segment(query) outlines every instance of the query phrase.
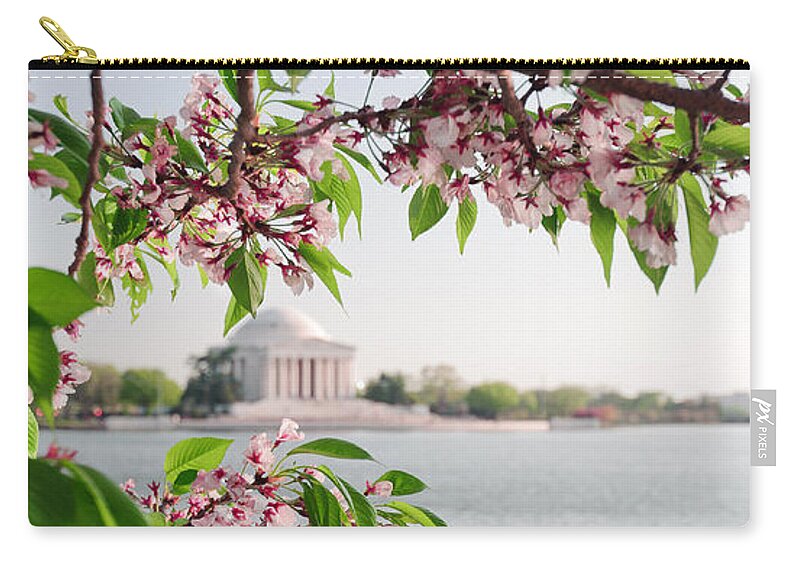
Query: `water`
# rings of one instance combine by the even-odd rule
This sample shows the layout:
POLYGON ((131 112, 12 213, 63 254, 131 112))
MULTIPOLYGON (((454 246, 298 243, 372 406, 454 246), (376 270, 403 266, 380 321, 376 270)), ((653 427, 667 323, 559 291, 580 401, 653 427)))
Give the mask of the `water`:
MULTIPOLYGON (((346 438, 364 447, 386 466, 365 462, 325 460, 359 488, 388 469, 402 469, 419 476, 431 489, 408 499, 431 509, 455 526, 739 526, 748 520, 749 486, 748 425, 716 425, 636 426, 594 430, 514 433, 334 430, 306 433, 308 439, 325 436, 346 438)), ((150 432, 59 431, 58 444, 79 450, 78 459, 105 472, 116 482, 133 477, 140 486, 152 479, 161 480, 164 454, 180 438, 212 434, 182 431, 150 432)), ((238 466, 241 452, 245 447, 250 432, 232 431, 212 435, 236 439, 228 453, 228 464, 238 466)))

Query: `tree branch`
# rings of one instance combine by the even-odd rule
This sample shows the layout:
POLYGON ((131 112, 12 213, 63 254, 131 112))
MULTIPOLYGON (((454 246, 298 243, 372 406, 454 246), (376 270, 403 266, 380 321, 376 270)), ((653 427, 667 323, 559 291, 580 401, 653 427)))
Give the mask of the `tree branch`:
POLYGON ((89 243, 89 234, 93 212, 91 200, 91 193, 94 186, 100 179, 99 166, 99 159, 104 146, 103 130, 105 121, 105 106, 102 83, 101 70, 96 69, 91 72, 91 91, 93 120, 92 131, 92 144, 87 158, 88 164, 87 176, 79 202, 81 208, 82 216, 80 232, 75 241, 76 244, 74 258, 68 269, 68 275, 74 275, 82 264, 86 256, 89 243))
POLYGON ((231 154, 231 159, 228 170, 228 180, 220 189, 221 194, 230 198, 234 196, 241 182, 241 171, 247 156, 247 146, 256 139, 258 118, 256 114, 253 81, 255 74, 255 70, 238 70, 237 87, 237 98, 241 109, 237 121, 237 128, 229 147, 231 154))
POLYGON ((500 85, 503 105, 506 111, 514 118, 517 125, 517 130, 523 145, 530 155, 531 165, 532 172, 538 158, 539 154, 531 138, 532 127, 530 117, 527 113, 522 102, 517 96, 514 88, 512 70, 499 70, 494 73, 496 73, 500 85))
POLYGON ((690 114, 710 113, 729 121, 747 123, 750 119, 750 104, 727 99, 716 89, 689 90, 662 83, 658 83, 630 76, 615 70, 594 70, 589 73, 589 77, 582 85, 601 94, 619 93, 644 101, 654 101, 685 110, 690 114))

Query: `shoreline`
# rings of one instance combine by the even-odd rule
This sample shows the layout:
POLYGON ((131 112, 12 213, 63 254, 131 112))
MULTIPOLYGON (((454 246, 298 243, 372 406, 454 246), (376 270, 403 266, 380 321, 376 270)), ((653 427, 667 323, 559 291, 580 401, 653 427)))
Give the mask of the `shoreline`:
MULTIPOLYGON (((408 418, 403 421, 371 421, 360 418, 348 420, 324 418, 295 420, 305 429, 314 431, 335 430, 398 431, 421 431, 516 432, 579 431, 645 426, 722 425, 735 424, 747 425, 748 422, 667 422, 598 425, 589 423, 565 426, 545 420, 489 420, 474 418, 451 418, 436 416, 422 416, 415 418, 408 418)), ((167 431, 178 430, 204 432, 229 431, 255 432, 264 430, 270 426, 280 424, 281 418, 267 418, 255 420, 251 418, 222 417, 198 419, 185 418, 175 421, 168 416, 147 417, 129 416, 112 416, 104 422, 72 420, 58 426, 57 430, 139 432, 167 431)), ((40 429, 49 432, 49 427, 43 424, 40 429)))

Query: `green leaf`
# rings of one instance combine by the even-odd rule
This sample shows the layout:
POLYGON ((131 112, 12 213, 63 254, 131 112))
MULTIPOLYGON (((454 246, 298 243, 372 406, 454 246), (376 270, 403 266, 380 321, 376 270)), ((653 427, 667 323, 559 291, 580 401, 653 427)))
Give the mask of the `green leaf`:
POLYGON ((164 469, 167 481, 174 484, 178 476, 185 471, 194 470, 202 470, 209 471, 215 469, 222 461, 229 446, 235 440, 210 437, 187 438, 174 445, 168 452, 165 458, 164 469))
POLYGON ((98 305, 72 278, 62 273, 44 268, 28 268, 28 306, 41 316, 52 326, 64 327, 84 313, 98 305))
POLYGON ((305 77, 309 74, 311 70, 303 70, 287 69, 286 73, 289 78, 290 87, 292 92, 296 92, 299 85, 305 77))
POLYGON ((605 279, 608 287, 610 287, 611 271, 614 249, 614 237, 616 229, 616 220, 614 212, 601 204, 598 196, 593 192, 587 192, 587 198, 589 209, 591 213, 590 228, 591 239, 601 259, 603 267, 605 279))
MULTIPOLYGON (((659 293, 668 270, 669 266, 664 266, 657 269, 650 267, 646 262, 646 253, 639 251, 630 239, 628 238, 629 247, 633 254, 641 270, 653 285, 657 294, 659 293)), ((618 218, 616 221, 627 237, 629 229, 633 229, 638 224, 635 219, 631 218, 627 221, 618 218)))
POLYGON ((238 98, 237 85, 236 80, 234 74, 234 70, 230 69, 225 69, 223 70, 219 70, 218 73, 222 81, 223 85, 231 97, 238 103, 238 98))
POLYGON ((176 132, 175 136, 178 152, 178 156, 181 163, 193 169, 201 172, 208 173, 208 168, 202 155, 197 147, 191 142, 176 132))
POLYGON ((33 158, 28 161, 28 170, 44 170, 55 176, 64 180, 67 184, 67 188, 51 187, 51 199, 58 195, 62 195, 67 202, 76 207, 80 207, 80 199, 82 192, 82 187, 72 170, 57 157, 34 153, 33 158))
POLYGON ((566 219, 566 215, 561 206, 557 206, 551 215, 543 217, 541 221, 542 226, 550 236, 553 244, 558 249, 558 238, 561 230, 566 219))
POLYGON ((147 522, 138 507, 119 488, 101 473, 92 468, 67 461, 62 464, 73 474, 76 485, 82 485, 85 493, 76 494, 76 506, 78 513, 78 518, 81 523, 95 525, 98 523, 80 520, 86 517, 93 519, 99 518, 104 526, 147 526, 147 522), (87 494, 90 498, 91 503, 83 499, 87 494))
POLYGON ((130 310, 132 318, 131 322, 135 322, 139 317, 141 308, 144 306, 150 293, 153 289, 147 266, 142 257, 141 252, 136 251, 136 260, 142 271, 144 277, 140 280, 134 280, 128 272, 121 279, 122 286, 130 300, 130 310))
POLYGON ((684 173, 678 182, 682 189, 687 215, 691 253, 694 270, 695 284, 696 291, 708 271, 714 259, 718 244, 718 238, 708 230, 710 216, 699 184, 694 176, 689 173, 684 173))
POLYGON ((273 78, 270 70, 259 69, 257 72, 259 87, 260 91, 272 91, 287 92, 291 90, 288 87, 278 84, 273 78))
POLYGON ((703 144, 703 148, 718 151, 726 151, 738 157, 750 156, 750 129, 742 126, 725 124, 727 125, 719 125, 714 128, 704 137, 703 144))
POLYGON ((422 509, 404 502, 398 501, 390 501, 383 506, 392 508, 402 513, 408 517, 413 521, 423 526, 431 527, 438 526, 422 509))
POLYGON ((28 314, 28 384, 32 391, 37 405, 47 415, 48 419, 52 420, 52 396, 60 376, 60 359, 58 351, 52 337, 51 327, 49 323, 29 307, 28 314))
MULTIPOLYGON (((345 480, 338 477, 331 469, 324 465, 317 465, 314 468, 324 474, 342 494, 355 518, 356 526, 376 526, 377 523, 375 509, 365 496, 357 490, 345 480)), ((306 474, 303 475, 307 478, 311 477, 306 474)))
POLYGON ((441 527, 448 527, 447 523, 440 517, 430 510, 424 507, 416 506, 416 508, 425 513, 428 517, 436 526, 441 527))
POLYGON ((292 107, 300 109, 306 111, 314 111, 317 109, 312 102, 299 100, 275 100, 274 102, 286 105, 292 107))
POLYGON ((76 275, 76 279, 78 283, 93 300, 103 306, 109 307, 114 305, 115 299, 113 284, 111 279, 107 279, 103 284, 98 283, 95 273, 96 263, 96 257, 94 252, 89 252, 80 266, 76 275))
POLYGON ((34 526, 70 526, 75 524, 75 495, 73 481, 62 473, 48 462, 28 458, 28 516, 30 524, 34 526))
POLYGON ((477 218, 477 204, 475 199, 468 195, 459 205, 458 210, 458 214, 456 222, 456 230, 460 253, 463 255, 465 244, 475 225, 477 218))
POLYGON ((351 158, 370 173, 379 184, 383 184, 383 181, 368 158, 365 155, 346 146, 335 142, 334 147, 351 158))
POLYGON ((170 278, 173 286, 170 292, 173 302, 180 287, 180 277, 177 268, 176 259, 169 262, 159 253, 157 247, 163 247, 169 249, 171 246, 165 238, 152 238, 144 242, 149 250, 142 251, 162 266, 170 278))
POLYGON ((302 484, 303 490, 303 502, 307 513, 310 526, 321 526, 325 527, 350 525, 348 520, 341 506, 335 496, 325 487, 313 478, 307 480, 307 483, 302 484))
POLYGON ((59 144, 66 150, 82 160, 86 164, 88 164, 87 159, 90 149, 90 145, 87 136, 67 121, 55 115, 37 110, 33 109, 29 109, 28 113, 30 118, 41 124, 48 123, 49 127, 59 140, 59 144))
POLYGON ((740 98, 744 95, 742 92, 739 88, 732 84, 727 84, 729 85, 726 85, 725 89, 735 97, 740 98))
POLYGON ((302 243, 297 247, 300 254, 306 261, 314 272, 332 294, 339 304, 343 305, 334 270, 347 276, 352 276, 347 268, 343 266, 327 248, 318 249, 310 244, 302 243))
POLYGON ((224 328, 223 336, 227 336, 228 332, 239 322, 249 314, 248 310, 238 303, 235 296, 231 296, 225 315, 224 328))
POLYGON ((139 133, 143 134, 152 141, 155 137, 155 131, 160 122, 158 119, 152 118, 140 118, 130 122, 122 129, 122 140, 125 141, 135 134, 139 133))
POLYGON ((685 110, 679 109, 675 111, 674 120, 675 133, 682 144, 683 145, 691 145, 692 139, 691 127, 688 115, 685 110))
POLYGON ((352 167, 343 155, 337 153, 337 157, 342 163, 349 175, 349 179, 346 181, 333 174, 331 162, 324 163, 321 168, 324 175, 323 179, 315 184, 316 189, 320 190, 323 195, 320 200, 328 198, 336 205, 340 236, 343 240, 346 225, 351 213, 355 215, 358 227, 359 234, 361 234, 362 200, 361 189, 358 179, 352 167))
POLYGON ((68 106, 67 99, 64 95, 58 94, 53 97, 53 104, 56 108, 66 119, 72 123, 75 123, 68 110, 68 106))
POLYGON ((147 225, 148 214, 147 210, 138 208, 127 208, 117 207, 113 215, 112 227, 110 236, 109 251, 115 250, 118 246, 132 242, 142 235, 146 229, 147 225))
POLYGON ((333 71, 331 71, 331 75, 330 80, 324 91, 325 96, 331 99, 335 99, 335 76, 333 71))
POLYGON ((286 456, 301 454, 310 454, 342 459, 375 460, 366 450, 348 441, 334 438, 322 438, 299 445, 287 452, 286 456))
POLYGON ((32 459, 36 458, 38 452, 39 428, 35 415, 29 406, 28 408, 28 457, 32 459))
POLYGON ((146 526, 147 522, 137 506, 113 483, 101 473, 89 467, 66 461, 60 464, 70 473, 66 475, 49 461, 28 459, 28 514, 30 523, 35 526, 146 526))
POLYGON ((412 240, 414 240, 437 224, 448 211, 448 207, 442 199, 439 188, 435 185, 429 185, 425 187, 422 186, 418 187, 409 205, 409 224, 412 240))
POLYGON ((176 478, 171 488, 172 493, 178 495, 184 494, 190 491, 192 483, 195 481, 198 473, 198 469, 190 469, 181 472, 176 478))
POLYGON ((377 521, 376 512, 374 507, 365 496, 356 489, 345 480, 340 480, 345 487, 353 505, 353 512, 357 525, 361 527, 369 527, 377 525, 377 521))
POLYGON ((121 103, 117 98, 114 97, 109 100, 109 106, 111 110, 112 120, 119 130, 124 132, 127 126, 141 119, 141 117, 139 113, 133 109, 121 103))
POLYGON ((228 286, 239 304, 255 318, 258 308, 263 301, 266 275, 255 256, 243 246, 234 252, 226 263, 226 267, 233 267, 228 280, 228 286))
POLYGON ((403 471, 397 470, 390 470, 379 477, 375 482, 384 481, 388 481, 392 483, 393 487, 391 495, 395 496, 415 494, 423 491, 428 488, 425 483, 413 475, 403 471))

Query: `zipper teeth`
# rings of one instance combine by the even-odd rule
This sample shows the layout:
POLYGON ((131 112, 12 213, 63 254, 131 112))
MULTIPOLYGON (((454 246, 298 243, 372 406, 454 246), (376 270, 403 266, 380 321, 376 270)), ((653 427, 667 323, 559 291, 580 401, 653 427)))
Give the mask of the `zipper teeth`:
POLYGON ((550 59, 490 58, 441 58, 419 59, 375 58, 218 58, 211 59, 162 58, 103 58, 96 64, 84 64, 35 60, 31 62, 31 67, 60 67, 64 66, 92 68, 137 67, 170 68, 180 67, 193 68, 237 68, 249 66, 256 67, 291 68, 479 68, 503 67, 579 69, 583 68, 602 69, 614 68, 707 69, 749 69, 749 62, 739 58, 560 58, 550 59))

